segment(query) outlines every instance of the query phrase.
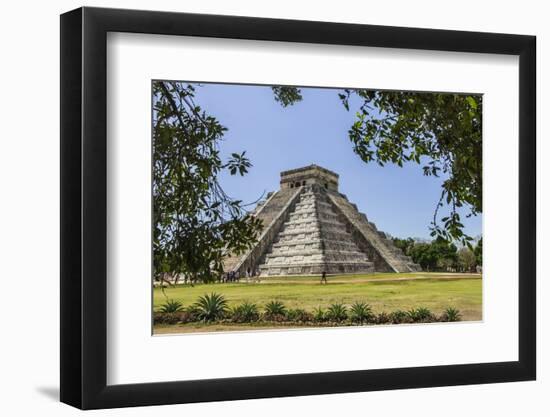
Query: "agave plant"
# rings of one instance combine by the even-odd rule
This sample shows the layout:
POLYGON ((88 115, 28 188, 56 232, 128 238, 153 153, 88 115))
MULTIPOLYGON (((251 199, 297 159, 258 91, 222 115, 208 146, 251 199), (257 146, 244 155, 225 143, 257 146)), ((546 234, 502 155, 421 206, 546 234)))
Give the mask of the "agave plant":
POLYGON ((268 318, 272 318, 278 316, 282 316, 286 315, 287 310, 283 303, 279 301, 269 301, 265 306, 264 310, 265 314, 268 318))
POLYGON ((200 311, 196 305, 189 305, 185 310, 185 321, 188 322, 193 322, 200 321, 199 317, 200 311))
POLYGON ((453 322, 460 321, 461 317, 460 311, 456 309, 451 307, 448 307, 444 312, 442 316, 443 321, 453 322))
POLYGON ((214 321, 218 320, 224 317, 224 316, 227 311, 227 301, 221 294, 212 293, 209 295, 207 294, 203 296, 199 297, 198 301, 194 305, 198 320, 205 321, 205 322, 214 321))
POLYGON ((313 320, 316 322, 323 322, 327 320, 326 314, 325 310, 320 307, 318 307, 314 309, 313 316, 313 320))
POLYGON ((303 323, 311 321, 313 319, 313 315, 310 313, 302 309, 289 309, 286 314, 286 318, 288 321, 295 322, 301 322, 303 323))
POLYGON ((350 309, 350 318, 352 322, 361 324, 370 322, 374 321, 375 317, 370 306, 363 302, 355 302, 350 309))
POLYGON ((375 318, 375 322, 378 324, 386 324, 391 322, 392 321, 390 315, 384 312, 382 312, 378 314, 379 315, 375 318))
POLYGON ((434 317, 434 316, 430 310, 424 307, 419 307, 421 308, 413 309, 409 310, 408 313, 409 316, 413 322, 426 322, 433 321, 434 317))
POLYGON ((180 301, 174 300, 168 300, 166 303, 162 304, 159 310, 159 312, 164 313, 176 313, 181 312, 185 309, 183 309, 183 305, 180 301))
POLYGON ((249 302, 245 302, 233 308, 231 312, 232 320, 239 323, 246 323, 253 322, 258 320, 260 315, 257 305, 249 302))
POLYGON ((412 321, 409 315, 406 311, 401 310, 398 310, 391 312, 389 316, 390 320, 393 324, 407 323, 412 321))
POLYGON ((340 303, 335 303, 330 305, 327 311, 327 318, 332 321, 339 322, 345 321, 348 317, 347 309, 345 305, 340 303))

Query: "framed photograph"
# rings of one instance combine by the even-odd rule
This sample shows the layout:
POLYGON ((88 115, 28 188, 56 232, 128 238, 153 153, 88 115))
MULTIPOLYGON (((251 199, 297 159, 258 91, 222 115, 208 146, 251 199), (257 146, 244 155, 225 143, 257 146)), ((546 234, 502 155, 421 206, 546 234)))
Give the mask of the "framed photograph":
POLYGON ((535 37, 529 36, 273 19, 95 8, 83 8, 61 15, 61 401, 85 409, 307 395, 532 380, 536 377, 535 37))

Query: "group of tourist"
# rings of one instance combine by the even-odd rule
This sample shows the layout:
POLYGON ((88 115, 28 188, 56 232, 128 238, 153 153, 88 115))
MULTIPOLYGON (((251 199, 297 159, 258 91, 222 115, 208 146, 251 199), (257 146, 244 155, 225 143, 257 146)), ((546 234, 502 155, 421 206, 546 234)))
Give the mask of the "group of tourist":
MULTIPOLYGON (((222 276, 221 281, 225 283, 232 282, 239 282, 241 277, 241 275, 239 271, 231 271, 224 273, 222 276)), ((257 272, 255 269, 247 268, 246 272, 246 276, 247 280, 250 278, 255 277, 257 276, 257 272)))

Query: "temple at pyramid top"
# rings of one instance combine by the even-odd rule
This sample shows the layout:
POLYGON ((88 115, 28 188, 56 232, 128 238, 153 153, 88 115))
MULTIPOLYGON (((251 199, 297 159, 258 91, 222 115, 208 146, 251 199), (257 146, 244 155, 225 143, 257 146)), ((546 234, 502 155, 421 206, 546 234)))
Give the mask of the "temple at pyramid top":
POLYGON ((329 190, 338 191, 338 181, 339 175, 332 171, 314 164, 308 166, 281 172, 281 179, 280 181, 281 189, 300 187, 301 186, 317 184, 329 190))
POLYGON ((224 262, 224 270, 244 276, 263 276, 316 275, 325 272, 329 274, 349 274, 383 272, 410 272, 419 271, 420 267, 398 249, 384 232, 378 231, 375 224, 369 221, 366 216, 339 191, 338 184, 339 174, 314 164, 308 166, 281 172, 280 187, 278 191, 270 193, 265 201, 259 203, 253 214, 262 221, 263 229, 252 248, 244 254, 227 256, 224 262))

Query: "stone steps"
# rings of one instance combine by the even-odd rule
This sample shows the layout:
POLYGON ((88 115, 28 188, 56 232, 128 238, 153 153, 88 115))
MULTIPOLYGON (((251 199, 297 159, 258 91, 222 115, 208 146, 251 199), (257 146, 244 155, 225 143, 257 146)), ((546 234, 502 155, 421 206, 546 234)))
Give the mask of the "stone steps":
MULTIPOLYGON (((297 211, 304 210, 308 210, 314 208, 314 202, 312 201, 307 201, 309 202, 305 202, 297 203, 296 208, 297 211)), ((332 209, 332 205, 329 203, 322 201, 318 202, 317 203, 317 208, 318 206, 321 210, 325 209, 330 210, 332 209)))
POLYGON ((282 231, 279 235, 280 238, 286 238, 287 236, 304 235, 304 237, 307 235, 311 235, 315 234, 324 238, 331 236, 338 237, 342 237, 342 239, 348 239, 351 235, 350 233, 344 230, 337 229, 312 231, 312 230, 305 228, 296 228, 294 229, 286 230, 282 231))
POLYGON ((300 249, 300 247, 305 247, 316 246, 320 247, 324 244, 325 249, 332 250, 347 250, 350 248, 354 248, 357 246, 353 243, 348 241, 328 239, 322 239, 318 238, 318 239, 299 240, 283 242, 277 242, 273 243, 272 248, 275 249, 281 247, 299 247, 296 249, 300 249))
MULTIPOLYGON (((279 215, 281 211, 288 203, 291 198, 295 195, 296 191, 294 190, 280 190, 270 195, 270 196, 261 206, 254 211, 253 215, 261 220, 263 225, 263 231, 265 231, 271 224, 274 219, 279 215)), ((224 258, 224 271, 232 271, 236 269, 246 256, 248 256, 248 253, 237 255, 232 253, 224 258)))
POLYGON ((350 233, 346 231, 346 226, 340 220, 331 203, 326 200, 326 192, 312 188, 305 188, 291 213, 269 249, 260 268, 261 275, 308 274, 317 274, 323 271, 333 273, 372 272, 373 264, 368 260, 367 255, 360 251, 353 241, 350 233))
POLYGON ((291 214, 289 220, 292 221, 301 219, 310 218, 311 216, 315 216, 328 219, 329 220, 338 221, 338 214, 324 210, 320 210, 317 212, 313 209, 305 209, 297 213, 296 211, 291 214))
POLYGON ((284 257, 303 256, 319 255, 323 255, 328 258, 337 259, 338 257, 342 257, 342 259, 354 258, 363 260, 367 261, 366 255, 356 249, 347 251, 341 250, 324 250, 320 249, 307 249, 299 250, 291 249, 293 250, 284 251, 280 250, 274 251, 266 255, 266 263, 271 259, 284 257))

